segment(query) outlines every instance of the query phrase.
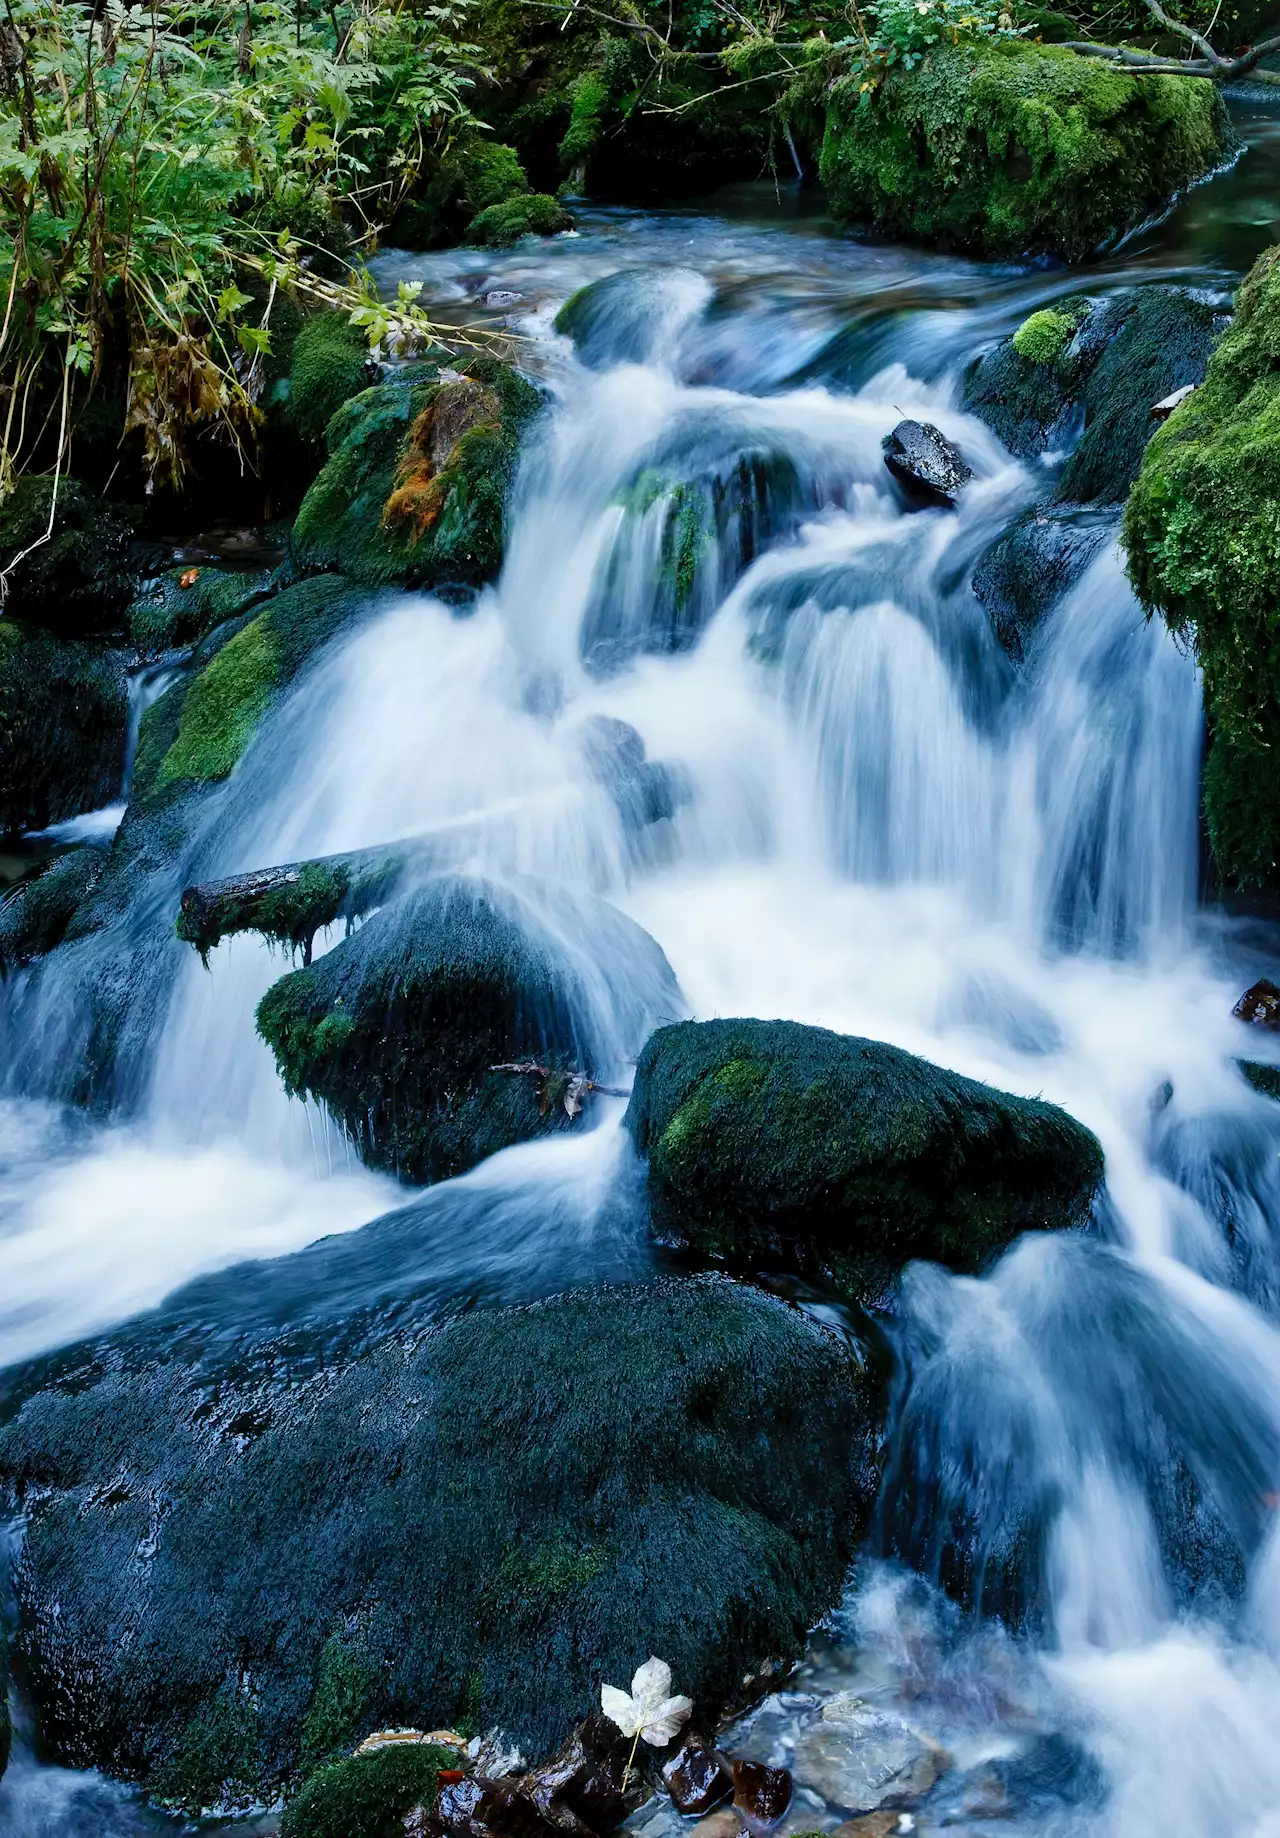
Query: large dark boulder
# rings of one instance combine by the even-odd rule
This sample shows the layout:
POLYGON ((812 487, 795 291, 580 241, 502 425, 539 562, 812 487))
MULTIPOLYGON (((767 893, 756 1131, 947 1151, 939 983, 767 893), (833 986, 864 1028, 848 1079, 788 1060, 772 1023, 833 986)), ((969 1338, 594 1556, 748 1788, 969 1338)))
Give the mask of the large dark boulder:
POLYGON ((106 804, 120 794, 126 751, 128 708, 125 675, 119 655, 87 643, 63 641, 42 630, 7 618, 0 619, 0 833, 41 828, 106 804))
POLYGON ((771 1264, 814 1271, 855 1295, 875 1294, 889 1273, 910 1258, 934 1258, 960 1270, 973 1270, 1022 1230, 1077 1225, 1086 1220, 1104 1168, 1101 1147, 1090 1132, 1056 1106, 1003 1093, 887 1045, 789 1022, 742 1019, 680 1024, 655 1033, 642 1052, 626 1120, 637 1150, 648 1157, 648 1184, 655 1226, 663 1240, 736 1265, 771 1264))
POLYGON ((616 909, 597 899, 575 900, 532 881, 505 888, 475 877, 442 875, 382 910, 324 957, 274 984, 258 1006, 258 1030, 271 1046, 287 1089, 323 1101, 350 1134, 363 1160, 418 1182, 452 1177, 503 1147, 573 1125, 585 1094, 570 1091, 575 1075, 610 1084, 656 1022, 675 1016, 682 1006, 674 977, 657 943, 616 909))
POLYGON ((981 558, 972 577, 973 592, 986 608, 999 641, 1014 663, 1024 661, 1046 611, 1076 585, 1097 555, 1115 538, 1114 515, 1070 505, 1033 506, 1018 516, 981 558))
POLYGON ((671 1663, 676 1683, 711 1720, 768 1661, 799 1655, 812 1622, 835 1602, 869 1502, 876 1402, 855 1350, 792 1306, 718 1276, 578 1292, 527 1306, 473 1311, 434 1331, 400 1331, 328 1364, 308 1342, 213 1347, 199 1366, 135 1330, 53 1368, 0 1428, 0 1480, 24 1514, 18 1638, 45 1740, 69 1763, 100 1765, 188 1808, 270 1797, 310 1763, 386 1726, 498 1725, 530 1752, 546 1752, 598 1703, 601 1680, 625 1682, 651 1652, 671 1663))

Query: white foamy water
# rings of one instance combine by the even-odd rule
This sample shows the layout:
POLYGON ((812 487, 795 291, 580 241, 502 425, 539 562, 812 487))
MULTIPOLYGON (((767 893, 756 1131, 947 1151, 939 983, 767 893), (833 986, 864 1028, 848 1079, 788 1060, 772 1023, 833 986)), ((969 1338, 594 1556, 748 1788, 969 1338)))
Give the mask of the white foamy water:
MULTIPOLYGON (((739 1736, 785 1760, 833 1690, 856 1690, 911 1714, 955 1760, 918 1827, 1173 1838, 1260 1838, 1279 1829, 1280 1545, 1270 1525, 1280 1481, 1276 1110, 1240 1077, 1238 1055, 1267 1056, 1230 1016, 1248 968, 1228 929, 1196 918, 1200 695, 1194 664, 1133 602, 1117 550, 1104 547, 1013 671, 968 583, 977 558, 1044 482, 957 408, 960 362, 992 327, 977 308, 943 311, 948 271, 889 252, 847 250, 848 298, 829 245, 814 242, 815 291, 803 295, 804 240, 793 236, 773 318, 744 284, 768 239, 724 233, 699 276, 696 239, 662 240, 588 367, 548 330, 565 263, 577 282, 619 256, 552 248, 530 286, 528 322, 555 401, 521 470, 503 578, 465 616, 424 595, 388 595, 305 676, 229 780, 215 873, 415 836, 433 838, 446 864, 550 889, 564 947, 591 977, 601 1055, 632 1057, 641 964, 608 963, 563 903, 602 894, 659 941, 691 1014, 787 1017, 885 1040, 1006 1089, 1059 1102, 1098 1133, 1108 1156, 1102 1242, 1027 1239, 982 1281, 911 1272, 899 1319, 903 1375, 870 1567, 795 1684, 739 1736), (976 475, 956 511, 907 514, 883 465, 880 440, 905 413, 933 421, 960 443, 976 475), (668 815, 642 825, 590 763, 600 719, 629 724, 676 791, 668 815), (879 279, 903 292, 918 269, 917 311, 889 324, 868 317, 861 365, 844 324, 879 279), (1004 1810, 988 1815, 979 1788, 998 1762, 1004 1810), (966 1622, 934 1586, 943 1580, 973 1613, 966 1622), (846 354, 822 377, 821 354, 837 338, 846 354)), ((354 1228, 407 1196, 356 1166, 321 1112, 288 1102, 252 1023, 256 1002, 285 966, 256 940, 238 939, 184 963, 167 1004, 145 1103, 126 1126, 76 1128, 27 1100, 0 1111, 0 1358, 22 1358, 150 1306, 188 1277, 354 1228)), ((620 1161, 616 1114, 590 1137, 517 1148, 452 1187, 440 1213, 438 1280, 503 1284, 557 1252, 585 1280, 617 1251, 605 1198, 620 1161)), ((833 1827, 840 1809, 808 1795, 789 1828, 833 1827)), ((1014 323, 1043 282, 1024 281, 1005 318, 1014 323)))

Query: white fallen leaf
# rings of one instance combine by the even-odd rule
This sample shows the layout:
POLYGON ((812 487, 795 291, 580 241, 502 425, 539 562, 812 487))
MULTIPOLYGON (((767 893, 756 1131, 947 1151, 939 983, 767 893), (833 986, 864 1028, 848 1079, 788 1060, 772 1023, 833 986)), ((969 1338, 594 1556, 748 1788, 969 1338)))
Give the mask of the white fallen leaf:
POLYGON ((601 1686, 601 1705, 604 1713, 624 1735, 643 1739, 652 1746, 658 1747, 671 1740, 692 1713, 692 1701, 683 1695, 671 1695, 671 1672, 668 1664, 652 1656, 634 1673, 630 1694, 606 1684, 601 1686))

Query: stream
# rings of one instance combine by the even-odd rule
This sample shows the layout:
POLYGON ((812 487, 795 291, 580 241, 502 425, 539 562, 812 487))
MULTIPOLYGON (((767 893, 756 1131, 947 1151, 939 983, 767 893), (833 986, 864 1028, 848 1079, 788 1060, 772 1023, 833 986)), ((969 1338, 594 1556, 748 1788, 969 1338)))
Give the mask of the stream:
MULTIPOLYGON (((423 281, 423 298, 456 322, 506 327, 553 401, 522 459, 503 575, 471 608, 390 592, 307 673, 233 773, 212 871, 224 873, 422 834, 463 835, 468 867, 605 895, 663 946, 691 1015, 785 1017, 891 1042, 999 1088, 1058 1102, 1098 1133, 1108 1164, 1093 1235, 1024 1238, 981 1280, 912 1266, 891 1329, 899 1359, 889 1465, 865 1557, 799 1670, 724 1738, 731 1751, 789 1764, 833 1694, 856 1691, 964 1762, 919 1808, 913 1829, 990 1838, 1278 1838, 1280 1807, 1280 1109, 1244 1082, 1237 1058, 1280 1059, 1232 1019, 1233 1002, 1280 954, 1273 927, 1200 904, 1200 694, 1195 664, 1132 599, 1113 530, 1015 670, 969 585, 976 562, 1064 456, 1021 464, 959 406, 962 371, 977 352, 1062 295, 1171 278, 1225 300, 1256 253, 1280 238, 1280 110, 1235 104, 1249 146, 1240 161, 1087 271, 986 267, 837 234, 813 196, 753 185, 668 213, 584 208, 578 233, 508 251, 379 256, 379 282, 423 281), (583 767, 583 737, 601 718, 629 723, 678 788, 671 815, 637 832, 583 767), (976 474, 955 510, 906 513, 883 466, 880 440, 905 415, 937 424, 976 474), (679 592, 661 546, 671 478, 712 481, 679 592), (623 272, 582 356, 553 329, 557 309, 581 285, 623 272), (1029 1526, 1036 1555, 1030 1580, 1004 1561, 1029 1526)), ((30 1095, 59 1040, 54 1010, 0 1000, 0 1367, 31 1358, 178 1296, 205 1321, 339 1324, 355 1310, 438 1311, 651 1270, 618 1099, 600 1102, 593 1129, 506 1151, 459 1180, 417 1194, 362 1168, 321 1110, 286 1099, 252 1016, 282 960, 241 936, 184 963, 161 1020, 148 1085, 128 1119, 103 1126, 30 1095), (310 1247, 277 1274, 245 1264, 310 1247)), ((46 1766, 21 1705, 15 1758, 0 1788, 3 1838, 128 1838, 176 1826, 102 1778, 46 1766)), ((600 1059, 626 1079, 627 1019, 646 999, 643 964, 597 964, 589 936, 574 944, 598 984, 600 1059)), ((802 1791, 782 1831, 830 1830, 838 1820, 802 1791)), ((648 1838, 674 1838, 678 1819, 655 1803, 632 1822, 648 1838)))

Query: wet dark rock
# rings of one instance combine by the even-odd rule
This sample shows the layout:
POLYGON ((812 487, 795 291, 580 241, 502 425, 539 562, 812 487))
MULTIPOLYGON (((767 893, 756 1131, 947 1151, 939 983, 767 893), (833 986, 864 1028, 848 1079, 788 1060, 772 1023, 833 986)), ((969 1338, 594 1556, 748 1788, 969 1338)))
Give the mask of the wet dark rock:
POLYGON ((788 1022, 728 1019, 663 1028, 648 1041, 639 1060, 627 1121, 637 1152, 648 1157, 648 1189, 655 1230, 662 1241, 743 1267, 804 1268, 855 1296, 876 1295, 906 1259, 928 1257, 970 1271, 1025 1229, 1060 1228, 1084 1223, 1103 1174, 1102 1150, 1092 1133, 1055 1105, 1002 1093, 887 1045, 788 1022))
POLYGON ((99 881, 105 862, 105 850, 83 846, 54 858, 38 872, 21 881, 0 903, 0 979, 49 952, 61 943, 78 908, 99 881))
POLYGON ((120 655, 88 643, 63 641, 45 631, 7 617, 0 619, 0 833, 45 827, 106 804, 119 795, 125 760, 128 712, 125 673, 120 655))
POLYGON ((724 1757, 714 1750, 707 1748, 698 1738, 691 1736, 663 1768, 662 1777, 673 1804, 680 1813, 690 1815, 707 1814, 732 1796, 736 1790, 734 1776, 724 1757))
POLYGON ((591 717, 583 726, 581 740, 584 758, 591 777, 608 791, 616 805, 626 831, 637 833, 656 823, 669 819, 690 799, 690 789, 686 777, 676 765, 647 760, 644 740, 631 725, 615 718, 599 715, 591 717))
POLYGON ((9 1669, 7 1641, 4 1630, 0 1626, 0 1778, 4 1773, 8 1763, 11 1745, 11 1721, 8 1703, 9 1669))
POLYGON ((579 900, 533 881, 504 888, 472 876, 435 876, 374 916, 331 952, 273 985, 258 1007, 258 1029, 273 1050, 287 1090, 321 1100, 348 1132, 364 1162, 418 1182, 450 1178, 503 1147, 572 1125, 576 1111, 565 1100, 574 1074, 614 1084, 614 1053, 635 1052, 655 1020, 678 1012, 682 1001, 673 975, 657 943, 616 909, 590 897, 579 900))
POLYGON ((559 1829, 523 1791, 517 1779, 465 1778, 442 1787, 427 1829, 450 1838, 552 1838, 559 1829))
POLYGON ((953 506, 958 493, 973 475, 956 446, 933 424, 906 419, 896 426, 884 443, 885 465, 910 496, 924 504, 953 506))
POLYGON ((973 591, 987 610, 1002 646, 1015 662, 1023 661, 1046 612, 1082 578, 1090 563, 1115 536, 1114 520, 1106 514, 1070 506, 1032 507, 1018 516, 981 558, 972 578, 973 591))
MULTIPOLYGON (((260 1342, 138 1325, 86 1350, 27 1374, 0 1427, 0 1485, 24 1514, 17 1638, 46 1742, 74 1765, 98 1765, 190 1807, 271 1797, 294 1781, 317 1740, 329 1751, 406 1720, 447 1726, 463 1715, 537 1753, 552 1750, 596 1703, 601 1678, 629 1676, 638 1655, 657 1650, 709 1719, 736 1703, 737 1683, 770 1656, 798 1656, 810 1625, 835 1602, 873 1495, 857 1462, 877 1407, 855 1349, 784 1302, 721 1277, 676 1277, 637 1287, 596 1288, 521 1307, 476 1309, 434 1330, 385 1328, 355 1350, 328 1356, 307 1336, 260 1342)), ((598 1817, 598 1789, 573 1759, 546 1802, 598 1817)))
POLYGON ((1250 1024, 1271 1030, 1280 1029, 1280 988, 1268 979, 1263 978, 1254 983, 1240 998, 1232 1010, 1233 1016, 1250 1024))
POLYGON ((737 1812, 731 1807, 726 1807, 710 1813, 691 1828, 691 1838, 740 1838, 745 1828, 737 1812))
POLYGON ((773 1824, 785 1814, 793 1796, 793 1778, 787 1769, 770 1767, 751 1760, 740 1759, 733 1762, 734 1807, 752 1828, 773 1824))
POLYGON ((10 574, 5 612, 15 619, 48 629, 65 638, 122 636, 125 612, 134 591, 133 545, 136 519, 129 511, 104 501, 74 480, 63 478, 58 483, 53 537, 45 542, 54 487, 51 475, 26 475, 0 507, 0 566, 10 565, 21 550, 32 549, 10 574))
POLYGON ((1164 283, 1128 289, 1099 301, 1076 295, 1060 303, 1059 310, 1075 324, 1061 351, 1047 362, 1019 353, 1016 333, 979 358, 965 376, 963 406, 983 420, 1017 458, 1071 449, 1054 488, 1054 499, 1064 503, 1121 505, 1138 471, 1151 428, 1152 404, 1204 376, 1215 338, 1225 321, 1224 312, 1187 291, 1164 283))
POLYGON ((1280 1100, 1280 1066, 1267 1063, 1241 1059, 1236 1062, 1242 1074, 1248 1083, 1262 1095, 1275 1100, 1280 1100))
MULTIPOLYGON (((521 1791, 531 1800, 551 1827, 579 1838, 586 1834, 606 1834, 622 1821, 628 1806, 624 1784, 628 1779, 628 1762, 631 1746, 608 1719, 596 1713, 579 1725, 559 1751, 547 1762, 521 1776, 521 1791)), ((646 1792, 634 1767, 630 1771, 630 1791, 635 1798, 646 1792)))

